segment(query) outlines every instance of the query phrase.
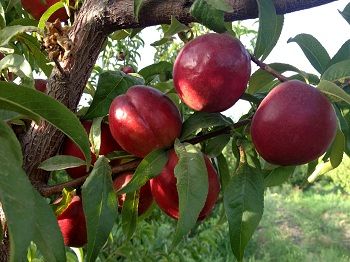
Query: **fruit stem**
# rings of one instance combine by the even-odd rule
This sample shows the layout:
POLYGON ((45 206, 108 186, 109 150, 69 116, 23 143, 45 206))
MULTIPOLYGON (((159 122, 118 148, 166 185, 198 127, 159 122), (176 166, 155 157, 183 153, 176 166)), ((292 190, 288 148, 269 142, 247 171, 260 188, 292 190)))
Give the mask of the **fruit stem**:
POLYGON ((277 78, 280 82, 283 82, 288 81, 288 78, 287 78, 281 74, 277 71, 272 68, 268 65, 257 59, 254 55, 250 54, 251 60, 258 66, 263 70, 277 78))

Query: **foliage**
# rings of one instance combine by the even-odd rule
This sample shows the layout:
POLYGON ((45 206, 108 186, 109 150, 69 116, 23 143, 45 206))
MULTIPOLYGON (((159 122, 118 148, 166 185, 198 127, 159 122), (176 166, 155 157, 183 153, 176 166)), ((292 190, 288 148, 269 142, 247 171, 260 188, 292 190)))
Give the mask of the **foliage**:
MULTIPOLYGON (((272 187, 284 184, 293 174, 291 182, 303 187, 325 174, 348 193, 347 166, 336 169, 342 162, 344 155, 350 156, 350 91, 349 42, 344 43, 332 58, 317 39, 307 34, 300 34, 288 40, 298 44, 318 75, 308 73, 287 63, 274 63, 267 66, 262 63, 274 48, 283 28, 283 16, 277 14, 272 0, 258 0, 259 22, 258 33, 237 23, 224 23, 224 12, 232 11, 225 1, 196 0, 189 10, 199 23, 184 25, 173 16, 170 25, 161 25, 162 37, 152 44, 157 48, 154 64, 140 70, 138 74, 121 73, 121 66, 130 65, 137 69, 137 64, 144 41, 137 33, 142 29, 126 29, 115 32, 109 36, 93 69, 77 114, 70 111, 62 103, 34 89, 34 73, 49 77, 54 64, 41 47, 43 40, 49 39, 41 27, 47 18, 44 14, 39 23, 12 1, 5 0, 0 3, 0 51, 4 56, 0 62, 0 118, 1 144, 0 153, 3 159, 0 170, 0 200, 6 217, 11 241, 10 250, 10 261, 22 261, 31 242, 27 257, 30 261, 40 253, 43 261, 64 261, 63 244, 51 208, 53 199, 48 200, 40 195, 29 182, 22 168, 23 158, 16 134, 25 132, 31 127, 39 130, 42 119, 52 124, 78 145, 84 153, 88 168, 92 157, 88 144, 100 145, 100 135, 88 135, 77 118, 94 120, 95 127, 105 119, 113 99, 123 94, 133 85, 150 85, 165 93, 177 106, 183 117, 183 134, 173 145, 180 160, 175 169, 178 185, 180 218, 177 223, 166 218, 156 209, 140 218, 136 217, 139 200, 138 189, 162 171, 167 159, 166 149, 154 150, 141 160, 123 151, 117 151, 97 159, 87 179, 69 181, 81 196, 87 221, 88 243, 85 248, 73 250, 88 261, 109 261, 117 259, 139 261, 213 261, 217 258, 258 261, 278 259, 286 253, 284 238, 277 230, 285 230, 293 238, 287 242, 290 251, 286 260, 309 259, 309 255, 299 249, 298 244, 312 251, 317 232, 311 230, 315 217, 320 219, 316 225, 317 231, 331 230, 331 237, 322 239, 330 248, 330 255, 316 247, 319 253, 333 259, 346 259, 348 246, 335 243, 348 237, 341 235, 339 228, 349 230, 347 213, 350 207, 341 200, 348 200, 345 196, 329 195, 324 202, 318 195, 303 199, 298 192, 289 196, 281 190, 282 196, 269 193, 272 187), (288 79, 297 79, 313 84, 330 99, 335 109, 339 123, 335 140, 322 157, 304 165, 295 167, 276 166, 268 163, 257 153, 251 140, 249 124, 260 102, 279 82, 284 72, 294 72, 288 79), (174 89, 172 77, 173 63, 181 47, 190 40, 211 30, 250 38, 246 48, 250 50, 252 60, 260 66, 251 76, 247 91, 241 98, 250 102, 252 109, 236 123, 221 113, 195 112, 183 103, 174 89), (212 218, 202 223, 195 223, 205 200, 207 182, 202 152, 210 156, 219 173, 221 182, 221 195, 212 218), (119 161, 117 167, 133 163, 138 165, 132 169, 135 173, 129 185, 116 194, 127 193, 126 207, 117 216, 117 202, 112 180, 115 160, 119 161), (341 215, 329 219, 328 208, 341 215), (285 204, 303 203, 301 209, 289 205, 289 211, 285 204), (270 253, 264 252, 266 246, 276 247, 270 253), (303 232, 311 233, 304 242, 303 232), (307 223, 300 222, 301 217, 308 218, 307 223), (21 242, 23 230, 27 233, 21 242), (89 103, 82 103, 87 96, 89 103), (345 218, 342 224, 339 217, 345 218), (334 173, 326 173, 334 169, 334 173)), ((51 189, 67 179, 67 174, 58 170, 84 164, 69 157, 49 157, 39 168, 52 171, 49 185, 36 185, 42 189, 51 189)), ((134 1, 134 14, 139 14, 143 1, 134 1)), ((72 251, 67 248, 67 260, 75 261, 72 251)), ((348 21, 349 5, 341 14, 348 21)), ((67 25, 75 23, 72 16, 67 25)), ((311 254, 312 259, 320 258, 315 254, 311 254)), ((34 159, 26 155, 24 159, 34 159)))

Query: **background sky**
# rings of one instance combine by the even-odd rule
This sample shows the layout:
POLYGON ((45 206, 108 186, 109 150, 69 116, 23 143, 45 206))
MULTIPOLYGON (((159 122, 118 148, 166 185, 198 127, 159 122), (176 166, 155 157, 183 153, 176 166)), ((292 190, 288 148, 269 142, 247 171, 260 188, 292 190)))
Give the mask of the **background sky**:
MULTIPOLYGON (((297 44, 295 43, 287 43, 288 39, 302 33, 310 34, 317 38, 326 49, 332 58, 333 56, 346 40, 350 39, 350 26, 340 14, 338 10, 342 11, 349 2, 349 0, 339 0, 332 3, 321 6, 288 14, 285 15, 284 24, 280 38, 276 46, 265 61, 267 63, 280 62, 290 64, 306 72, 317 74, 316 70, 312 67, 297 44)), ((153 63, 153 57, 156 50, 150 44, 160 37, 153 27, 142 30, 142 36, 145 41, 145 46, 140 52, 142 59, 139 64, 139 69, 144 67, 153 63)), ((230 109, 224 112, 227 115, 232 117, 236 120, 243 113, 249 110, 249 104, 244 101, 239 101, 230 109)), ((247 20, 242 23, 247 27, 257 29, 258 26, 255 20, 247 20)), ((252 72, 258 69, 253 65, 252 72)), ((243 38, 242 43, 245 44, 243 38)))

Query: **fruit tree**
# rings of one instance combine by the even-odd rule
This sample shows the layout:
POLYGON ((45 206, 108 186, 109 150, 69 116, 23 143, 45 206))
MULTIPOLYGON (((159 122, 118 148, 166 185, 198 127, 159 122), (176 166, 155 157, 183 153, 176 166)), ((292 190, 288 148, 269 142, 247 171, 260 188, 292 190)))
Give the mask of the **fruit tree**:
MULTIPOLYGON (((1 0, 0 8, 0 261, 24 261, 29 247, 35 246, 44 261, 67 261, 66 252, 72 247, 80 248, 78 253, 87 261, 95 261, 110 235, 113 227, 121 227, 125 241, 131 241, 139 220, 157 208, 176 221, 170 252, 174 251, 183 238, 195 232, 194 227, 208 218, 220 206, 224 207, 223 217, 227 223, 227 238, 238 261, 243 261, 245 248, 257 227, 264 211, 264 192, 267 188, 285 183, 299 165, 306 165, 305 181, 310 184, 319 176, 339 166, 345 153, 350 156, 350 41, 345 42, 332 58, 316 38, 308 34, 300 34, 290 40, 296 42, 317 72, 313 74, 282 61, 270 64, 264 62, 276 44, 283 29, 284 14, 329 3, 335 0, 232 1, 226 0, 166 0, 162 1, 140 0, 109 1, 93 0, 1 0), (158 25, 163 37, 151 44, 165 51, 173 42, 182 49, 169 50, 171 58, 138 69, 139 47, 144 44, 142 29, 158 25), (252 46, 244 46, 239 38, 241 33, 232 22, 258 17, 259 27, 252 46), (235 122, 221 112, 235 105, 240 98, 250 103, 250 111, 235 122)), ((350 24, 350 3, 339 13, 350 24)))

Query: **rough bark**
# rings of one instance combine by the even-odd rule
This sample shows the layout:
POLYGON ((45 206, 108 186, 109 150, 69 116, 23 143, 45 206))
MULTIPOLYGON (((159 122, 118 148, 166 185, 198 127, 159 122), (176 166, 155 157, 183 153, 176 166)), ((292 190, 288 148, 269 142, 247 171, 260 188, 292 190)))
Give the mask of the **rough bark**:
MULTIPOLYGON (((134 0, 85 0, 79 12, 71 29, 69 36, 73 43, 72 56, 61 63, 64 73, 60 72, 57 68, 53 70, 48 87, 48 94, 64 104, 74 112, 101 49, 108 35, 115 30, 126 28, 141 28, 170 22, 171 16, 175 16, 180 22, 187 23, 196 21, 189 13, 189 9, 193 1, 187 0, 144 0, 138 21, 134 18, 133 9, 134 0)), ((47 173, 37 169, 38 164, 57 153, 63 138, 62 134, 49 124, 42 122, 40 126, 33 125, 21 139, 24 156, 24 168, 34 186, 39 188, 47 182, 48 177, 47 173)), ((230 14, 226 14, 226 20, 241 20, 258 17, 256 0, 228 0, 232 5, 235 11, 230 14)), ((283 14, 313 7, 329 3, 336 0, 274 0, 278 14, 283 14)), ((3 241, 0 246, 0 262, 7 260, 8 241, 3 241)))

